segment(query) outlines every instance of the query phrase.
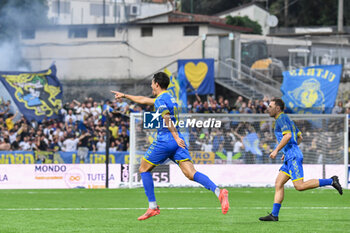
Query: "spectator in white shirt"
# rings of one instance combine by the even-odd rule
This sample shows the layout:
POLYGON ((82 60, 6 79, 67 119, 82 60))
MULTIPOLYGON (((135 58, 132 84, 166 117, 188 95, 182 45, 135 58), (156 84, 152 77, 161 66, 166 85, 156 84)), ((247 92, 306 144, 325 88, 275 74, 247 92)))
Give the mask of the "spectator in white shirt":
POLYGON ((9 133, 9 140, 11 145, 14 141, 16 141, 17 131, 16 133, 14 129, 11 129, 9 133))
POLYGON ((68 138, 63 142, 63 146, 62 150, 66 152, 73 152, 77 151, 77 146, 79 142, 79 139, 78 138, 70 137, 68 138))
POLYGON ((238 139, 234 145, 234 154, 235 154, 239 153, 243 151, 244 147, 243 143, 239 140, 238 139))
POLYGON ((106 142, 105 142, 103 137, 100 137, 98 143, 97 141, 96 147, 98 152, 104 152, 106 148, 106 142))
POLYGON ((93 105, 94 106, 90 108, 90 110, 94 117, 97 116, 101 115, 102 111, 101 107, 99 106, 97 102, 94 102, 93 105))
POLYGON ((79 121, 83 121, 85 118, 86 117, 90 114, 90 109, 88 108, 87 107, 85 103, 82 103, 81 106, 80 105, 77 109, 76 115, 77 113, 77 118, 79 121))
POLYGON ((32 149, 29 141, 29 137, 27 136, 26 135, 23 139, 23 141, 19 143, 19 145, 22 151, 28 151, 32 149))
POLYGON ((74 122, 77 120, 77 117, 74 115, 72 110, 71 109, 68 111, 68 115, 66 115, 65 120, 66 123, 68 123, 71 118, 73 123, 74 122))

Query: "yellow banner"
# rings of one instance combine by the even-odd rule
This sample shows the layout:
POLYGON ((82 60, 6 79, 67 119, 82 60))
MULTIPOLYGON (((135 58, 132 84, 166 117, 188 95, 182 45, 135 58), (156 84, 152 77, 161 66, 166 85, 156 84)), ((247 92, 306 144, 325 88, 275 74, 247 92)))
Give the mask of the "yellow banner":
POLYGON ((193 163, 196 164, 214 164, 215 158, 215 153, 211 152, 195 151, 191 151, 190 154, 192 158, 193 163))

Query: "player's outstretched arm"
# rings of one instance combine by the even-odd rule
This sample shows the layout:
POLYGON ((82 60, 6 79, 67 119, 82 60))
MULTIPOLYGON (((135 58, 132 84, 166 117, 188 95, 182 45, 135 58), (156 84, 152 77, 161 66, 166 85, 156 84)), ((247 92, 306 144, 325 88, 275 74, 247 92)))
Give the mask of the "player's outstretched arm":
POLYGON ((116 91, 110 91, 115 94, 115 98, 118 99, 122 98, 126 98, 136 103, 148 105, 154 105, 154 101, 156 101, 152 98, 147 97, 143 96, 138 96, 130 95, 116 91))

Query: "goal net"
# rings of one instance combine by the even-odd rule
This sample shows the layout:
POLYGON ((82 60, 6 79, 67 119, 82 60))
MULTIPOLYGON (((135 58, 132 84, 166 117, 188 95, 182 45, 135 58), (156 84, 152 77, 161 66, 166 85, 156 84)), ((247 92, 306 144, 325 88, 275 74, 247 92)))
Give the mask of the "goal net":
MULTIPOLYGON (((181 133, 184 137, 196 169, 204 173, 220 186, 273 186, 281 164, 282 153, 279 153, 276 159, 270 159, 269 155, 277 145, 274 133, 274 119, 264 114, 180 114, 179 124, 181 133)), ((347 115, 309 115, 289 115, 302 133, 303 141, 299 146, 303 153, 304 180, 314 178, 325 178, 337 175, 346 188, 348 183, 348 120, 347 115)), ((130 157, 127 165, 123 165, 124 169, 123 173, 130 187, 138 187, 142 185, 138 169, 142 158, 150 145, 156 138, 156 129, 147 128, 144 119, 144 113, 132 113, 130 117, 130 157)), ((156 186, 200 186, 196 183, 188 180, 182 173, 179 167, 168 159, 165 163, 153 169, 152 174, 156 186)), ((286 185, 293 185, 289 181, 286 185)))

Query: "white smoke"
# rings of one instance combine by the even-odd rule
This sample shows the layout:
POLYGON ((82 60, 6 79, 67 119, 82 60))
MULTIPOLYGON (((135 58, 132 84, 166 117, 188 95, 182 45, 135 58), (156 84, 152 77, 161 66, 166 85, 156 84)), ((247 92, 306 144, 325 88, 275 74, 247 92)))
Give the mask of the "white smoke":
POLYGON ((10 42, 6 41, 6 42, 0 44, 0 71, 29 71, 27 67, 22 64, 23 62, 20 49, 17 42, 10 42))
POLYGON ((22 58, 20 42, 21 32, 24 29, 34 29, 38 25, 47 23, 47 10, 46 1, 42 0, 9 0, 0 8, 0 71, 30 71, 29 63, 22 58))

